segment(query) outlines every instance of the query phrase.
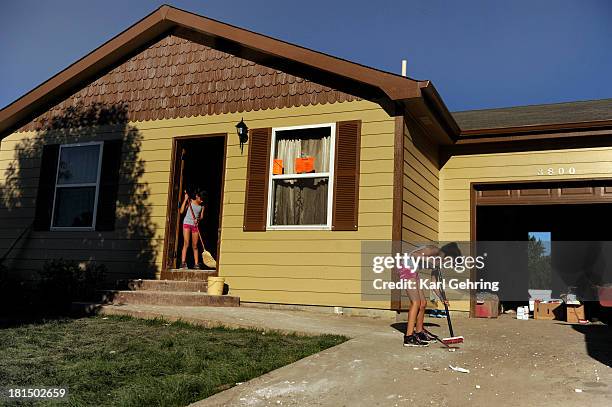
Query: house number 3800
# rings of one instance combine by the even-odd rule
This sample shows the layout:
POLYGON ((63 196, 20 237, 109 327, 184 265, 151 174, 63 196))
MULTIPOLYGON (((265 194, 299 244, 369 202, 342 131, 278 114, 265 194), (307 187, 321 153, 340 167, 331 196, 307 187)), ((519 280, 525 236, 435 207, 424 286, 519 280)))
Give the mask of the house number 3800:
POLYGON ((572 175, 576 173, 576 171, 575 167, 564 167, 554 168, 550 167, 548 168, 539 168, 537 171, 537 175, 542 176, 563 175, 568 174, 572 175))

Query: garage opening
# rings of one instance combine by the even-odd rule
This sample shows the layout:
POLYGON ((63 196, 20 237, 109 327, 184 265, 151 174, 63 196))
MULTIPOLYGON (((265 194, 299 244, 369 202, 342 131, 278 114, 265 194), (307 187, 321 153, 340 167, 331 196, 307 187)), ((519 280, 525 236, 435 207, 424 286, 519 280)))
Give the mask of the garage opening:
MULTIPOLYGON (((612 241, 612 181, 575 181, 558 183, 492 184, 474 185, 472 240, 482 241, 503 241, 508 243, 498 249, 506 252, 504 258, 512 258, 512 262, 500 262, 494 264, 495 274, 500 280, 500 298, 508 298, 524 292, 527 299, 531 290, 550 290, 552 298, 557 298, 567 290, 567 281, 572 279, 572 273, 576 275, 575 284, 585 286, 605 282, 612 260, 597 267, 588 266, 588 258, 600 241, 612 241), (568 244, 562 243, 571 241, 571 251, 568 244)), ((505 309, 526 305, 525 301, 501 301, 505 309)), ((587 302, 587 313, 594 317, 598 314, 599 305, 587 302)))

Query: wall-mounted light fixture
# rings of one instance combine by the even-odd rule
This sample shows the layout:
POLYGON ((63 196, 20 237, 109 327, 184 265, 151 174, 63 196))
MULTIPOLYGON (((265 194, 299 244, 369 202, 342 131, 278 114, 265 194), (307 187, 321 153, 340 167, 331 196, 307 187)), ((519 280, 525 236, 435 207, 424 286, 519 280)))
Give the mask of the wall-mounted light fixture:
POLYGON ((248 140, 248 128, 246 124, 244 123, 243 118, 242 118, 240 122, 236 125, 237 133, 240 142, 241 154, 242 154, 244 145, 248 140))

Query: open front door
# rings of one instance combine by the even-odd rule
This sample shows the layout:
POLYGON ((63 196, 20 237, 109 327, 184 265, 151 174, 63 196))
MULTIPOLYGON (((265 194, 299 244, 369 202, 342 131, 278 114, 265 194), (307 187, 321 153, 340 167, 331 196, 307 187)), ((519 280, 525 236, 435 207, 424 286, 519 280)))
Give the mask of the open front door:
MULTIPOLYGON (((180 206, 186 190, 192 198, 199 191, 205 191, 208 197, 204 203, 204 215, 199 227, 206 249, 211 252, 218 262, 220 254, 220 239, 224 182, 226 142, 226 134, 180 137, 174 139, 167 210, 166 227, 162 273, 180 267, 183 244, 183 231, 182 224, 184 215, 179 214, 180 206)), ((187 262, 190 268, 194 268, 194 260, 190 246, 187 251, 187 262)), ((200 244, 197 249, 201 254, 202 248, 200 244)))

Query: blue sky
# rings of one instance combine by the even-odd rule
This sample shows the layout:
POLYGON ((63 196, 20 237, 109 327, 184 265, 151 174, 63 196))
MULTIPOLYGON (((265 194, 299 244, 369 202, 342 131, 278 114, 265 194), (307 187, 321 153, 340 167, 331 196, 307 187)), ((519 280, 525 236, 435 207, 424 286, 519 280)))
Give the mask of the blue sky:
MULTIPOLYGON (((307 47, 381 69, 399 73, 402 59, 408 59, 408 75, 415 78, 432 80, 451 111, 604 98, 612 97, 612 0, 522 0, 504 1, 482 0, 323 1, 315 0, 299 2, 285 1, 228 0, 214 1, 177 0, 167 3, 187 10, 307 47)), ((135 0, 76 1, 72 0, 38 1, 20 0, 0 2, 0 55, 0 106, 5 106, 149 13, 164 2, 135 0)))
POLYGON ((552 239, 551 232, 528 232, 528 235, 530 238, 533 237, 537 240, 541 241, 543 243, 544 249, 544 255, 546 255, 550 254, 551 250, 551 245, 552 239))

